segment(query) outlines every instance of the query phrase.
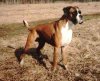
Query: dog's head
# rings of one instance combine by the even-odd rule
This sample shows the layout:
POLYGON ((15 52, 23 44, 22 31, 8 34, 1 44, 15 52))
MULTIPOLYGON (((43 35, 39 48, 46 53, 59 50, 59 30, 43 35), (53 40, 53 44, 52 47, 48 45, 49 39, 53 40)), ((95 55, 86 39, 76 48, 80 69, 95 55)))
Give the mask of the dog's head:
POLYGON ((74 6, 70 6, 63 8, 64 14, 66 17, 68 19, 74 23, 74 24, 78 24, 76 23, 81 24, 83 23, 83 17, 81 13, 81 11, 77 6, 73 7, 74 6))

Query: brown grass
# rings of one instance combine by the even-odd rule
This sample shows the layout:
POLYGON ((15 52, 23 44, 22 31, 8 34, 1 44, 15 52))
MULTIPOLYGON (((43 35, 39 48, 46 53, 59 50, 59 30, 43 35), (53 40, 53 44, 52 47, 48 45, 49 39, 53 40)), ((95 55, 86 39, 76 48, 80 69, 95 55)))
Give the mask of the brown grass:
MULTIPOLYGON (((81 25, 75 25, 77 26, 73 28, 73 39, 71 43, 68 47, 66 51, 68 66, 68 70, 64 70, 62 66, 61 67, 62 62, 59 62, 57 69, 55 72, 52 72, 51 67, 53 65, 51 65, 53 53, 53 47, 47 44, 45 46, 41 51, 43 55, 47 55, 48 57, 48 59, 43 59, 47 67, 47 68, 38 60, 37 59, 34 47, 31 51, 31 54, 25 56, 25 62, 23 67, 20 66, 17 57, 19 55, 15 55, 22 53, 26 40, 28 32, 26 28, 22 25, 24 24, 2 24, 3 23, 13 22, 13 20, 17 21, 16 18, 12 19, 9 17, 12 17, 8 15, 8 21, 5 16, 2 12, 1 13, 0 14, 2 13, 4 20, 4 21, 0 19, 1 24, 0 27, 0 81, 100 81, 100 15, 89 15, 84 17, 84 23, 81 25)), ((84 12, 84 14, 89 12, 92 14, 95 12, 99 12, 99 2, 94 4, 96 5, 90 5, 95 3, 77 3, 77 5, 81 4, 80 6, 84 12), (84 5, 88 5, 89 10, 86 10, 84 6, 84 5)), ((58 16, 59 15, 61 15, 61 13, 59 13, 59 8, 62 9, 61 5, 60 4, 55 6, 53 5, 51 8, 51 4, 46 7, 50 9, 54 8, 54 13, 56 14, 56 10, 58 9, 58 16), (55 9, 56 6, 57 9, 55 9)), ((45 23, 53 21, 54 20, 45 20, 47 21, 32 22, 31 25, 35 25, 41 23, 45 23)), ((19 13, 21 10, 19 11, 19 5, 18 5, 15 7, 8 6, 6 7, 11 8, 11 13, 15 10, 16 10, 17 8, 19 13)), ((4 11, 10 11, 3 5, 1 5, 0 8, 1 11, 4 11)), ((35 5, 33 8, 33 5, 30 5, 30 7, 35 9, 39 5, 35 5)), ((44 7, 48 5, 45 5, 39 4, 42 5, 42 8, 47 10, 48 13, 48 10, 44 7)), ((20 5, 21 6, 20 9, 22 9, 27 5, 20 5)), ((21 16, 19 20, 19 15, 15 15, 18 17, 18 22, 22 18, 21 16)), ((61 60, 60 50, 59 53, 59 60, 61 60)), ((63 3, 64 5, 62 6, 66 6, 68 4, 63 3)), ((34 19, 33 16, 32 14, 32 18, 34 19)), ((35 45, 37 46, 37 42, 35 45)), ((58 17, 57 15, 55 18, 58 17)), ((33 12, 31 11, 30 11, 31 13, 33 12)), ((71 3, 74 4, 76 3, 71 3)), ((11 5, 14 6, 16 5, 11 5)))
MULTIPOLYGON (((73 28, 74 33, 73 35, 73 39, 71 43, 66 51, 67 58, 66 58, 68 62, 68 70, 64 70, 61 66, 62 63, 61 62, 58 64, 56 72, 52 72, 51 67, 53 48, 53 47, 47 44, 45 46, 41 51, 43 55, 47 55, 48 57, 48 59, 43 59, 47 67, 47 70, 44 66, 44 65, 39 62, 40 61, 36 59, 34 55, 37 55, 34 50, 31 50, 33 55, 26 55, 25 58, 25 62, 23 67, 20 67, 20 66, 16 57, 16 53, 21 53, 25 44, 26 39, 27 35, 27 29, 22 26, 24 25, 20 24, 16 24, 2 25, 0 27, 0 31, 2 31, 2 33, 0 33, 0 73, 0 81, 100 81, 100 40, 100 16, 94 15, 96 16, 89 16, 85 17, 85 22, 81 25, 75 25, 77 26, 73 28), (17 51, 14 49, 12 47, 16 48, 17 50, 17 51)), ((59 60, 61 59, 60 54, 59 52, 59 60)), ((41 23, 43 23, 42 21, 41 23)))

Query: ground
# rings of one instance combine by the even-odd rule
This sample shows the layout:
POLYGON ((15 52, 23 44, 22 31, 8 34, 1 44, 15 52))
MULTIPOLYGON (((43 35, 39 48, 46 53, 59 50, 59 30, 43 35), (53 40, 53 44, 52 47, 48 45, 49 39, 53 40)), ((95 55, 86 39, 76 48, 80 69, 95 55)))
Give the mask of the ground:
MULTIPOLYGON (((54 73, 51 69, 52 66, 53 48, 51 45, 47 44, 45 46, 41 51, 43 55, 47 55, 48 59, 44 58, 42 63, 37 59, 37 55, 35 51, 35 47, 37 46, 37 43, 35 43, 33 48, 31 51, 30 55, 26 55, 24 58, 25 62, 23 66, 20 66, 17 58, 19 54, 21 54, 23 50, 23 48, 25 44, 28 32, 27 27, 26 29, 22 23, 11 24, 7 24, 8 22, 5 25, 4 22, 0 26, 0 81, 100 81, 100 14, 96 14, 94 15, 85 15, 84 18, 84 23, 81 25, 76 25, 73 29, 73 37, 72 41, 66 50, 68 69, 66 70, 61 66, 62 62, 60 62, 61 58, 60 51, 59 52, 59 62, 57 68, 57 69, 54 73), (43 62, 46 63, 44 65, 43 62)), ((45 23, 55 21, 53 20, 44 20, 46 21, 30 22, 31 25, 35 25, 41 23, 45 23)), ((100 11, 98 10, 97 10, 96 13, 100 11)), ((94 13, 91 9, 90 11, 94 13)))

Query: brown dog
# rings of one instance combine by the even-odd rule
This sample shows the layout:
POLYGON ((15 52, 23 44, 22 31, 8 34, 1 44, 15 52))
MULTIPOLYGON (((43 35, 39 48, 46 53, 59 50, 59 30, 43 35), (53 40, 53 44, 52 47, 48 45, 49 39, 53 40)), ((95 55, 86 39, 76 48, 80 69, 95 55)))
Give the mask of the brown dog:
MULTIPOLYGON (((62 50, 63 63, 65 67, 66 68, 67 68, 66 63, 66 59, 64 55, 65 54, 64 52, 67 45, 71 42, 72 36, 72 27, 78 23, 80 24, 83 23, 81 12, 78 7, 69 6, 64 8, 63 7, 64 14, 60 19, 54 22, 40 25, 37 26, 32 28, 27 28, 29 29, 30 32, 29 33, 26 44, 24 50, 25 53, 27 53, 29 49, 30 48, 31 48, 33 42, 37 40, 39 44, 37 48, 37 53, 40 53, 41 48, 43 48, 43 46, 44 46, 46 42, 52 45, 53 46, 54 46, 53 62, 53 69, 55 69, 57 65, 58 52, 58 48, 61 48, 62 50)), ((22 54, 20 58, 21 62, 19 63, 21 64, 23 63, 23 59, 22 61, 24 54, 22 54)), ((24 21, 24 24, 28 27, 28 25, 27 21, 24 21)))

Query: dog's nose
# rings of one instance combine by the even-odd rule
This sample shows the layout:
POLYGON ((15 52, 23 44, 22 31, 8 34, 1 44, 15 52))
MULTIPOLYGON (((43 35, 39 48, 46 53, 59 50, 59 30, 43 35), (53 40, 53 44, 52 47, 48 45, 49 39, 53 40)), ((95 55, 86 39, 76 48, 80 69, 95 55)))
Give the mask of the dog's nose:
POLYGON ((79 15, 80 19, 80 23, 78 24, 82 24, 83 22, 83 16, 81 15, 79 15))

